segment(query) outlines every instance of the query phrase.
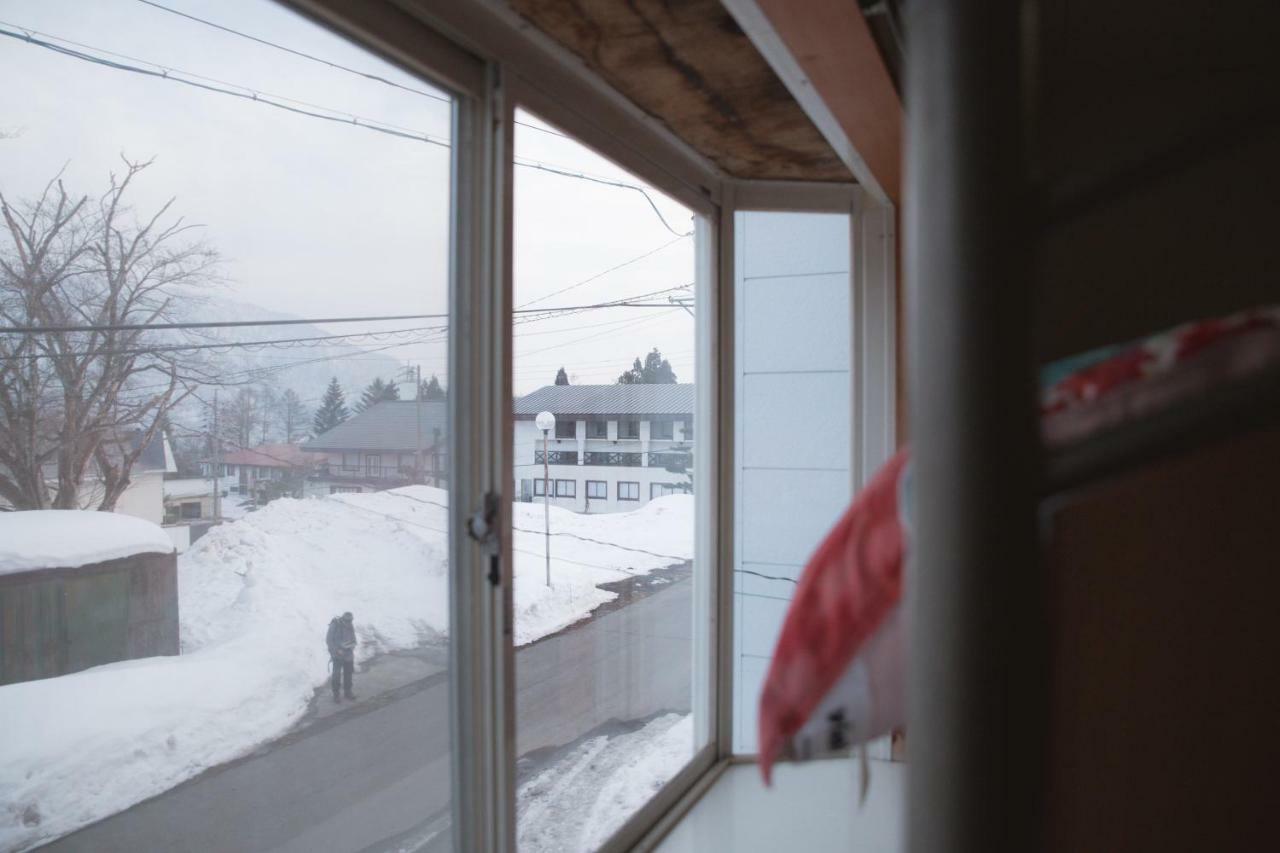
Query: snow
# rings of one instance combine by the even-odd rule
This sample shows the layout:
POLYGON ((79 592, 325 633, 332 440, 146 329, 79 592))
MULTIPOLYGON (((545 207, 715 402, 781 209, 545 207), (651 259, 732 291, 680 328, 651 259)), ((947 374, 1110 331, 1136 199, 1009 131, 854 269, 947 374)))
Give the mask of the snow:
POLYGON ((654 719, 636 731, 610 737, 602 735, 584 740, 554 764, 520 785, 517 794, 518 848, 524 853, 597 849, 690 760, 694 753, 692 715, 667 714, 654 719))
MULTIPOLYGON (((214 492, 214 480, 210 478, 183 478, 163 481, 163 493, 166 498, 176 499, 212 496, 214 492)), ((219 485, 222 491, 226 491, 228 481, 224 478, 219 485)))
MULTIPOLYGON (((323 640, 329 619, 346 610, 354 612, 358 638, 357 661, 448 634, 447 492, 423 485, 386 492, 343 494, 308 500, 278 499, 237 521, 214 527, 177 560, 182 655, 113 663, 68 676, 0 686, 0 808, 0 850, 26 849, 118 811, 277 738, 295 725, 327 675, 328 656, 323 640)), ((583 516, 553 507, 551 514, 552 588, 545 587, 541 506, 514 505, 516 642, 522 645, 572 624, 615 596, 595 585, 660 568, 693 556, 692 497, 674 496, 656 500, 633 513, 583 516)), ((123 520, 154 528, 166 552, 173 547, 161 529, 135 519, 123 520)), ((47 527, 40 542, 70 538, 47 527)), ((78 513, 116 520, 124 517, 103 513, 78 513)))
POLYGON ((143 519, 115 513, 79 510, 36 510, 0 513, 0 575, 45 568, 74 567, 146 553, 173 553, 173 543, 161 527, 143 519))

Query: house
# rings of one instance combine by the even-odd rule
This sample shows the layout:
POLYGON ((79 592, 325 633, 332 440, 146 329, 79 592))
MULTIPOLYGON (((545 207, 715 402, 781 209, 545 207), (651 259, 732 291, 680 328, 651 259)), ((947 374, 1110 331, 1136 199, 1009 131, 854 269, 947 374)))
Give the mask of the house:
MULTIPOLYGON (((157 435, 142 449, 130 471, 129 484, 115 502, 114 512, 144 519, 158 525, 164 520, 163 480, 166 474, 176 473, 177 469, 167 435, 157 435)), ((91 460, 78 495, 79 508, 87 510, 97 509, 104 496, 104 482, 95 462, 91 460)), ((44 466, 44 475, 51 494, 56 490, 58 479, 56 464, 51 462, 44 466)), ((120 441, 132 451, 137 451, 143 438, 140 431, 120 441)), ((104 443, 105 452, 115 457, 121 454, 121 446, 115 443, 104 443)), ((0 498, 0 509, 9 509, 7 502, 0 498)))
MULTIPOLYGON (((164 502, 164 524, 186 523, 213 520, 215 505, 215 481, 210 478, 185 478, 165 480, 163 484, 164 502)), ((220 480, 217 487, 224 502, 228 497, 231 480, 220 480)))
POLYGON ((514 473, 519 499, 528 501, 541 498, 549 491, 552 504, 581 513, 615 512, 639 508, 655 497, 692 491, 691 469, 693 441, 694 384, 550 385, 517 400, 514 413, 514 473), (534 420, 544 410, 556 416, 555 426, 546 437, 544 475, 544 437, 534 420))
POLYGON ((296 445, 284 443, 258 445, 254 448, 244 448, 225 453, 217 465, 211 460, 201 461, 202 476, 212 479, 216 466, 219 478, 228 477, 230 490, 262 503, 281 495, 301 496, 303 479, 316 460, 296 445))
POLYGON ((443 484, 445 479, 447 408, 446 401, 384 401, 373 405, 344 422, 304 443, 301 449, 313 459, 314 470, 306 478, 305 495, 316 496, 345 492, 378 491, 416 483, 443 484))

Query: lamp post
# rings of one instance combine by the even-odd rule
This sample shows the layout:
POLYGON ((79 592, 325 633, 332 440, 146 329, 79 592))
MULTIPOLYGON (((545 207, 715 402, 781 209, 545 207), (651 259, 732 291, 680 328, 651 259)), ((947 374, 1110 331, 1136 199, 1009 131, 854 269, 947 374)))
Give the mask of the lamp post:
POLYGON ((544 442, 544 544, 546 575, 546 586, 551 587, 550 560, 549 513, 550 480, 549 475, 549 452, 548 447, 549 433, 555 426, 555 417, 550 411, 543 411, 537 415, 535 421, 537 428, 542 431, 544 442))

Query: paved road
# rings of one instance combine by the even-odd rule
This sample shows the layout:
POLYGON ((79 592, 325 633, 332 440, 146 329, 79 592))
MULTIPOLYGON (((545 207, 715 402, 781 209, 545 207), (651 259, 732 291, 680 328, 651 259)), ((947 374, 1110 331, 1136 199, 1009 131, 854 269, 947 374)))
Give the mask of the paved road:
MULTIPOLYGON (((324 717, 256 754, 199 777, 168 792, 41 848, 48 851, 165 851, 173 853, 360 851, 416 849, 447 823, 450 778, 448 673, 438 673, 409 685, 382 699, 324 717)), ((688 711, 690 698, 691 583, 685 579, 564 633, 520 649, 517 654, 519 753, 567 744, 607 721, 639 719, 663 710, 688 711)), ((447 848, 447 828, 426 849, 447 848)))

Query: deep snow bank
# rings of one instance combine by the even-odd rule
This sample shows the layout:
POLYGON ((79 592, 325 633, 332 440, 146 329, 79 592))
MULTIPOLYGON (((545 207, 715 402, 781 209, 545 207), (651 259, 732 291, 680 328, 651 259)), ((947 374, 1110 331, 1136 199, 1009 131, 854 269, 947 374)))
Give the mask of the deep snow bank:
POLYGON ((144 519, 115 513, 80 510, 34 510, 0 513, 0 575, 45 568, 75 567, 145 553, 172 553, 174 544, 161 527, 144 519))
MULTIPOLYGON (((63 677, 0 687, 0 849, 25 849, 116 812, 280 736, 299 720, 328 671, 324 635, 329 618, 348 609, 354 613, 359 645, 356 660, 448 633, 447 491, 419 486, 389 492, 341 495, 311 500, 278 500, 236 522, 214 528, 178 559, 182 655, 111 664, 63 677)), ((551 515, 552 587, 546 587, 541 507, 522 503, 514 507, 516 643, 524 644, 573 623, 615 596, 595 585, 662 567, 693 554, 692 497, 676 496, 656 500, 634 513, 584 516, 553 508, 551 515)))

